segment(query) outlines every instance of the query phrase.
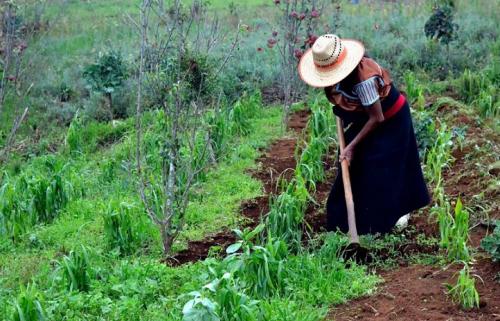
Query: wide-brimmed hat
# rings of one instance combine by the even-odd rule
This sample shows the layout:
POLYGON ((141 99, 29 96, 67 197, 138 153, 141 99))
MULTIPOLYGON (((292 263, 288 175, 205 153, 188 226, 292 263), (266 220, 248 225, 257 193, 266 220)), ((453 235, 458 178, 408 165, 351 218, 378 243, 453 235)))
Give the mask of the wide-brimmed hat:
POLYGON ((364 47, 362 43, 358 41, 350 39, 340 39, 337 35, 331 34, 327 34, 321 36, 316 40, 311 49, 305 52, 301 58, 298 67, 299 74, 303 81, 311 86, 320 88, 331 86, 338 83, 348 76, 356 67, 364 56, 364 47))

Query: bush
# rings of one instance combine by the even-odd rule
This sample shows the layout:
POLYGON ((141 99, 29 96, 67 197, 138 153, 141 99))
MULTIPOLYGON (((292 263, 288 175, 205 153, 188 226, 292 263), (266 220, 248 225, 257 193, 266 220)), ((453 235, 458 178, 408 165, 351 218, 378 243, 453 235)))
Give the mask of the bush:
POLYGON ((496 220, 495 223, 495 228, 492 234, 489 235, 484 238, 481 242, 481 247, 486 251, 492 256, 492 260, 496 262, 500 262, 500 220, 496 220))
POLYGON ((115 51, 110 51, 105 53, 100 53, 96 62, 87 66, 83 72, 83 76, 87 81, 89 89, 103 94, 107 101, 111 119, 113 119, 113 102, 112 95, 116 90, 122 86, 128 75, 127 72, 127 67, 119 52, 115 51))
POLYGON ((454 14, 452 5, 446 4, 447 5, 438 6, 434 9, 434 13, 427 21, 424 28, 425 34, 428 38, 432 39, 436 39, 444 44, 448 44, 456 38, 456 33, 455 33, 458 28, 457 24, 453 22, 453 16, 454 14))

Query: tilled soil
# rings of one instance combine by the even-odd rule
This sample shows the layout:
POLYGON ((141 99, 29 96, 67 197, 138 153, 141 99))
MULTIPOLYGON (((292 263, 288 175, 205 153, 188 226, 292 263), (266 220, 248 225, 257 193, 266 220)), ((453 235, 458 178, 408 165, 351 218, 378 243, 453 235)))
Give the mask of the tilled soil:
POLYGON ((454 284, 457 272, 461 266, 451 266, 446 269, 421 265, 402 266, 394 270, 381 272, 380 275, 385 281, 377 291, 376 295, 352 301, 335 308, 330 312, 328 320, 344 321, 359 320, 382 321, 390 320, 413 321, 427 320, 432 321, 465 321, 500 320, 500 287, 494 277, 498 271, 498 267, 493 266, 488 259, 480 259, 475 263, 473 272, 483 278, 484 283, 479 280, 475 281, 481 298, 480 308, 467 311, 462 310, 450 300, 446 293, 445 283, 454 284))
MULTIPOLYGON (((483 224, 474 224, 474 228, 470 232, 470 245, 478 251, 477 260, 472 266, 472 273, 476 276, 476 286, 480 296, 480 308, 464 311, 457 304, 453 303, 447 293, 446 284, 455 284, 457 275, 462 266, 454 265, 445 268, 421 265, 410 265, 403 259, 398 268, 388 271, 377 271, 384 281, 375 295, 351 301, 332 309, 327 319, 339 321, 364 320, 376 321, 391 320, 466 321, 500 321, 500 264, 494 263, 478 248, 481 240, 488 232, 488 227, 483 224)), ((452 200, 461 197, 465 204, 470 204, 476 195, 486 190, 486 200, 498 198, 498 190, 487 190, 488 183, 486 177, 479 177, 477 165, 478 160, 475 145, 483 145, 486 141, 493 142, 494 149, 498 148, 498 137, 486 137, 483 129, 479 128, 471 118, 466 116, 459 116, 453 121, 455 125, 467 126, 464 149, 455 149, 453 155, 455 162, 444 174, 445 190, 452 200)), ((414 234, 422 233, 428 236, 439 237, 436 223, 429 220, 427 214, 411 218, 410 224, 416 232, 414 234)), ((400 249, 402 255, 412 250, 416 253, 429 253, 438 252, 437 248, 428 247, 424 249, 420 246, 400 249)), ((489 217, 499 218, 498 202, 494 206, 489 217)), ((483 155, 481 161, 492 162, 491 156, 483 155)), ((479 219, 472 215, 473 223, 479 219)), ((384 259, 384 254, 378 258, 384 259)))
MULTIPOLYGON (((409 265, 407 257, 412 254, 435 254, 439 252, 438 246, 421 244, 416 240, 419 234, 438 237, 437 225, 425 215, 412 216, 410 222, 412 228, 405 231, 406 240, 393 249, 378 249, 371 252, 379 262, 397 256, 399 266, 391 270, 380 270, 376 271, 384 280, 374 295, 352 301, 332 308, 326 320, 340 321, 363 320, 377 321, 387 320, 418 321, 422 320, 435 321, 490 320, 500 321, 500 284, 497 278, 500 272, 500 264, 495 264, 481 252, 477 256, 477 260, 473 265, 473 274, 477 275, 476 283, 481 299, 481 308, 464 311, 456 304, 452 302, 446 292, 446 283, 454 284, 457 273, 462 266, 456 265, 448 266, 444 268, 424 265, 409 265)), ((277 183, 280 177, 288 179, 292 176, 295 165, 294 153, 296 146, 296 138, 283 138, 273 143, 258 160, 259 169, 250 173, 264 183, 265 195, 245 202, 241 205, 241 214, 248 219, 247 226, 255 226, 268 211, 269 194, 278 192, 277 183)), ((461 196, 466 200, 471 198, 478 190, 475 173, 465 174, 470 161, 466 161, 467 148, 461 152, 455 152, 454 156, 457 160, 445 174, 446 182, 445 190, 452 196, 461 196)), ((332 150, 324 165, 329 178, 324 183, 318 183, 314 196, 317 204, 311 204, 306 212, 306 224, 304 234, 322 232, 326 220, 324 208, 336 170, 332 156, 336 153, 332 150)), ((210 247, 219 246, 223 249, 236 240, 228 230, 202 240, 190 242, 187 250, 178 253, 170 263, 176 265, 206 258, 210 247)), ((308 112, 297 112, 290 118, 289 127, 298 131, 302 130, 307 122, 308 112)), ((477 247, 488 230, 479 224, 471 232, 471 246, 477 247)), ((476 128, 470 127, 469 134, 476 132, 476 128)))

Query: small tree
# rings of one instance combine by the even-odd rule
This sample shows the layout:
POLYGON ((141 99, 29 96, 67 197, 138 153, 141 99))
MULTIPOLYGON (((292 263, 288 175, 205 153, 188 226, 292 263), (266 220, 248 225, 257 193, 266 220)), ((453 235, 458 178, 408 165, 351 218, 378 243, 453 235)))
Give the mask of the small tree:
MULTIPOLYGON (((272 0, 281 13, 281 17, 279 20, 279 24, 267 41, 268 48, 277 47, 280 55, 281 77, 281 83, 284 96, 284 102, 283 125, 287 124, 289 111, 294 95, 297 91, 299 86, 299 80, 296 68, 298 62, 305 50, 311 47, 317 39, 318 26, 321 15, 326 5, 327 0, 290 0, 286 1, 272 0)), ((338 15, 339 11, 338 0, 332 0, 337 10, 335 14, 338 15)))
MULTIPOLYGON (((180 0, 175 0, 170 8, 163 13, 158 3, 151 0, 143 0, 141 8, 141 21, 137 22, 129 17, 141 32, 141 39, 136 114, 136 167, 139 178, 139 192, 148 216, 159 229, 162 239, 164 254, 169 255, 173 242, 185 226, 185 216, 191 189, 201 171, 207 166, 208 162, 204 161, 211 140, 199 140, 211 135, 206 135, 208 124, 203 122, 203 115, 211 101, 203 98, 209 90, 206 82, 211 80, 211 73, 204 72, 202 67, 204 59, 214 48, 225 35, 220 32, 217 18, 208 19, 207 10, 201 1, 194 0, 187 10, 180 0), (161 95, 164 99, 161 103, 161 110, 158 114, 161 119, 164 140, 158 156, 160 164, 149 164, 144 159, 142 148, 142 135, 143 81, 146 76, 162 80, 161 95), (157 14, 154 21, 150 26, 150 15, 153 11, 157 14), (160 167, 161 175, 154 169, 160 167)), ((235 39, 218 64, 216 75, 221 72, 236 47, 239 33, 239 28, 235 39)))
POLYGON ((457 36, 455 31, 458 29, 458 25, 453 22, 454 6, 452 1, 445 1, 445 3, 438 5, 434 6, 434 12, 430 18, 426 21, 424 28, 425 35, 430 39, 436 40, 448 46, 451 41, 455 40, 457 36))
POLYGON ((84 78, 86 79, 91 90, 101 93, 105 97, 109 111, 110 119, 113 120, 113 104, 112 95, 118 88, 122 86, 128 75, 126 65, 122 58, 120 53, 116 51, 111 51, 104 53, 100 53, 96 62, 87 66, 83 73, 84 78))

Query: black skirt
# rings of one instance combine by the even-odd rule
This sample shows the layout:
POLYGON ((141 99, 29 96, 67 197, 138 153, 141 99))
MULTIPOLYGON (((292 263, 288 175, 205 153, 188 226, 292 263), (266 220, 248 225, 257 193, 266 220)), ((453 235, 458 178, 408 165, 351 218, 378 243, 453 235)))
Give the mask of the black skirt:
MULTIPOLYGON (((423 176, 409 106, 405 101, 401 109, 366 136, 355 148, 350 167, 350 175, 355 209, 357 229, 359 234, 373 233, 386 233, 391 231, 400 217, 422 207, 426 206, 431 200, 423 176)), ((341 167, 337 166, 339 170, 327 202, 327 230, 335 230, 348 231, 346 206, 342 178, 341 167)), ((346 145, 361 131, 367 120, 366 113, 347 112, 335 107, 334 112, 344 120, 344 126, 349 127, 345 132, 346 145)), ((393 87, 389 96, 381 103, 385 114, 401 94, 393 87)))

